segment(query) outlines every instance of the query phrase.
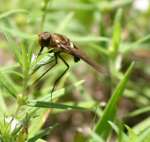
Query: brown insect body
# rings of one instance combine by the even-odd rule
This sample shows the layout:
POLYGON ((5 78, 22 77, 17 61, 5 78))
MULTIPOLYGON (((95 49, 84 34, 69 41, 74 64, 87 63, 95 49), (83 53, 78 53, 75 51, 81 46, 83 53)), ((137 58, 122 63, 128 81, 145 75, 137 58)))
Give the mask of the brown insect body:
POLYGON ((83 60, 90 65, 96 70, 99 72, 101 72, 106 73, 104 69, 105 68, 103 68, 95 62, 92 60, 80 49, 71 41, 65 36, 63 35, 57 34, 55 33, 51 34, 48 32, 43 32, 39 34, 39 42, 41 46, 41 48, 47 47, 48 48, 52 48, 54 53, 58 53, 62 52, 72 55, 74 57, 74 61, 76 62, 80 60, 81 59, 83 60))

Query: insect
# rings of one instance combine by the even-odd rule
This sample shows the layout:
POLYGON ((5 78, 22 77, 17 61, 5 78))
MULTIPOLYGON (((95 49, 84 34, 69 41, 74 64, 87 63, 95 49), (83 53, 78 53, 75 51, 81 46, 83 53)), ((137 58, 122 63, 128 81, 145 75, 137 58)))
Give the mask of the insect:
POLYGON ((61 55, 61 53, 71 54, 69 55, 73 56, 75 62, 77 62, 81 59, 94 68, 96 71, 106 73, 103 67, 98 64, 92 60, 79 48, 71 41, 70 40, 70 39, 63 35, 55 33, 52 33, 52 34, 48 32, 43 32, 38 35, 39 37, 39 43, 41 48, 37 56, 38 57, 42 52, 45 47, 48 47, 46 48, 50 49, 49 53, 54 53, 54 64, 43 73, 38 79, 38 80, 40 79, 51 69, 58 63, 58 57, 66 66, 66 68, 55 81, 53 87, 51 91, 51 95, 52 94, 54 90, 56 85, 59 81, 64 75, 68 70, 69 69, 69 65, 68 64, 65 60, 61 55))

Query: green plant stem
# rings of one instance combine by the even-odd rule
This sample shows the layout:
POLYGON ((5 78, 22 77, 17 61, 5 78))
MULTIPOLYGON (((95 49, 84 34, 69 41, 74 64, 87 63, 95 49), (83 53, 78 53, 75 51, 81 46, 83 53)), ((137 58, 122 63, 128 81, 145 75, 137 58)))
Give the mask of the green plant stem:
POLYGON ((44 5, 43 3, 42 9, 43 13, 41 19, 41 30, 45 29, 44 28, 44 24, 46 19, 47 11, 48 3, 51 1, 49 0, 44 0, 44 5))
POLYGON ((26 91, 27 87, 27 86, 29 78, 28 71, 26 74, 25 72, 23 83, 23 96, 27 95, 26 93, 27 89, 26 91))

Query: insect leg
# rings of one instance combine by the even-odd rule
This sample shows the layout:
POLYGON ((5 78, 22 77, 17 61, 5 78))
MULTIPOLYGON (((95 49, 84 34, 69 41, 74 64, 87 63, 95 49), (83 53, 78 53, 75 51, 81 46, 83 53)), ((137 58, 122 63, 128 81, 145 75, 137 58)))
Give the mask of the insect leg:
POLYGON ((65 74, 68 70, 69 68, 69 66, 67 62, 58 54, 58 56, 63 62, 66 66, 67 67, 63 72, 55 81, 53 87, 51 91, 51 101, 52 99, 52 94, 57 84, 60 80, 65 74))
POLYGON ((41 46, 41 48, 37 56, 37 57, 40 56, 40 55, 44 48, 44 46, 41 46))
MULTIPOLYGON (((32 73, 29 75, 33 75, 37 70, 43 66, 48 64, 54 61, 54 59, 53 59, 49 61, 40 65, 34 69, 32 73)), ((37 57, 40 55, 43 49, 43 48, 42 46, 39 52, 37 57)), ((51 50, 47 53, 52 53, 54 51, 52 50, 51 50)))
POLYGON ((44 66, 48 64, 49 64, 55 60, 56 59, 53 59, 49 61, 38 66, 32 71, 31 75, 32 75, 39 69, 43 66, 44 66))
POLYGON ((48 72, 57 64, 57 56, 58 55, 54 54, 55 59, 55 63, 46 70, 39 78, 35 80, 33 84, 35 84, 37 82, 48 72))

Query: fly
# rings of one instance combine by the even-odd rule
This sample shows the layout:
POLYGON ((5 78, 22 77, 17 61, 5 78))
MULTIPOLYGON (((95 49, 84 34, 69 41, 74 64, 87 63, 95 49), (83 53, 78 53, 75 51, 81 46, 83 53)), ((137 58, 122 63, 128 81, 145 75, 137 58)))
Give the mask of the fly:
MULTIPOLYGON (((60 54, 60 53, 64 53, 69 54, 73 56, 75 62, 77 62, 81 59, 91 66, 97 71, 101 73, 107 74, 104 68, 91 59, 79 48, 71 41, 70 40, 70 39, 63 35, 55 33, 52 34, 48 32, 43 32, 39 34, 39 38, 40 50, 38 54, 38 57, 42 52, 43 50, 46 46, 49 50, 49 53, 54 53, 54 64, 43 73, 36 81, 37 82, 39 80, 50 70, 58 63, 58 58, 66 65, 66 69, 61 73, 55 81, 53 87, 51 91, 51 95, 52 94, 55 88, 55 87, 59 81, 65 74, 69 69, 69 65, 65 60, 60 54)), ((46 64, 53 62, 51 61, 47 63, 46 64)))

